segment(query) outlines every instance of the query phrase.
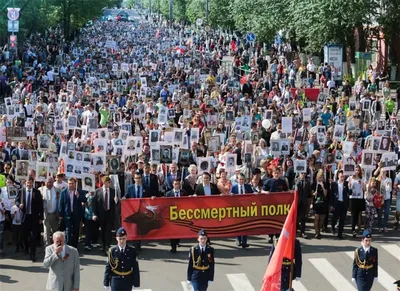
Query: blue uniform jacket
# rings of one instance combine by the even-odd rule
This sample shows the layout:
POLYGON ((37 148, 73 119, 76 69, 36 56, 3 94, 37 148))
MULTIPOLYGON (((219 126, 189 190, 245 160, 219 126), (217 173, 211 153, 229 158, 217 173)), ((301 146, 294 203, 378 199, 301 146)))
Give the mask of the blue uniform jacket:
POLYGON ((354 257, 352 273, 352 278, 356 279, 357 286, 359 291, 371 290, 374 278, 378 278, 378 250, 371 246, 368 254, 365 252, 363 247, 360 247, 355 250, 354 257))
POLYGON ((122 254, 118 245, 117 246, 111 247, 108 252, 108 257, 107 264, 105 269, 104 280, 103 285, 107 287, 111 286, 112 289, 117 290, 130 290, 134 287, 140 287, 140 276, 139 267, 136 254, 135 248, 128 245, 126 245, 123 253, 122 254))
POLYGON ((214 254, 214 249, 208 245, 206 245, 204 254, 201 256, 201 250, 199 245, 196 245, 189 250, 189 261, 187 273, 187 281, 193 281, 198 282, 201 284, 205 284, 209 281, 214 281, 214 269, 215 265, 214 254))

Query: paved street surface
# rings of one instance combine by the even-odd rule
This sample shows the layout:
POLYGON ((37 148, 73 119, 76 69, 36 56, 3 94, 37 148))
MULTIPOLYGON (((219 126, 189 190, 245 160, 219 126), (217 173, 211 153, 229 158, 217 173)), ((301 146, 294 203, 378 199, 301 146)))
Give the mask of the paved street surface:
MULTIPOLYGON (((360 238, 355 239, 347 236, 345 240, 339 241, 330 234, 325 234, 321 240, 311 239, 307 240, 301 239, 303 255, 303 274, 300 282, 295 282, 294 287, 296 291, 338 290, 343 291, 356 291, 355 286, 351 284, 352 255, 354 251, 360 244, 360 238)), ((209 291, 247 291, 260 290, 262 278, 266 268, 270 247, 265 236, 249 237, 250 248, 245 250, 236 247, 234 238, 212 240, 212 245, 215 249, 216 263, 215 282, 210 286, 209 291)), ((186 275, 188 255, 188 250, 195 240, 183 240, 177 254, 170 254, 169 241, 151 242, 143 242, 143 252, 139 255, 141 274, 141 281, 142 287, 138 290, 155 291, 187 291, 191 290, 186 283, 186 275)), ((14 253, 14 249, 9 246, 6 249, 6 256, 0 260, 0 291, 44 290, 48 272, 42 265, 44 250, 39 248, 37 264, 28 260, 28 255, 14 253)), ((390 290, 395 290, 393 281, 400 279, 400 231, 391 231, 385 235, 375 235, 373 245, 379 249, 379 281, 373 287, 373 291, 390 290)), ((80 249, 81 255, 81 291, 103 290, 103 278, 106 259, 97 248, 88 253, 80 249)))

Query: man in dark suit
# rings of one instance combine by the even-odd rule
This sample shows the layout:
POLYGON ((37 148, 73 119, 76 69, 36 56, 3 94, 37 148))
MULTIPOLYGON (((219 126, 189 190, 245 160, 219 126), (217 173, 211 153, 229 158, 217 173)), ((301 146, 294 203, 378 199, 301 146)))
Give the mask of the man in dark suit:
POLYGON ((271 73, 268 73, 264 83, 264 86, 268 92, 272 91, 273 87, 275 86, 275 82, 272 76, 271 77, 271 73))
POLYGON ((148 187, 144 185, 143 184, 143 177, 140 173, 136 172, 135 171, 134 177, 134 181, 135 183, 128 186, 127 193, 124 198, 146 198, 153 197, 153 196, 148 187))
POLYGON ((103 251, 106 252, 109 248, 111 243, 113 223, 115 215, 116 202, 117 202, 114 189, 110 187, 112 182, 110 177, 104 176, 102 179, 103 187, 96 189, 95 194, 92 205, 93 209, 93 220, 98 220, 101 228, 101 235, 103 247, 103 251))
POLYGON ((358 291, 368 291, 372 289, 372 285, 378 278, 378 250, 370 245, 372 240, 371 233, 367 230, 365 230, 362 235, 361 247, 357 248, 355 251, 352 272, 352 282, 356 283, 358 291))
POLYGON ((84 214, 84 205, 86 202, 85 192, 82 190, 77 188, 77 183, 75 178, 68 178, 68 187, 61 191, 59 199, 58 208, 60 223, 65 225, 67 244, 77 248, 78 244, 79 234, 80 225, 84 214))
MULTIPOLYGON (((254 193, 254 192, 250 184, 246 184, 245 181, 245 175, 242 173, 238 173, 237 176, 237 180, 238 184, 236 184, 231 187, 230 194, 234 194, 238 195, 245 194, 254 193)), ((247 236, 237 236, 236 239, 236 245, 238 246, 242 246, 242 248, 246 248, 250 246, 247 243, 247 236)))
MULTIPOLYGON (((181 189, 181 182, 179 179, 175 179, 173 183, 173 189, 165 193, 165 197, 178 197, 187 196, 187 192, 185 190, 181 189)), ((179 246, 180 239, 172 239, 170 240, 171 248, 170 252, 172 253, 176 253, 177 251, 177 246, 179 246)))
POLYGON ((297 184, 298 194, 298 202, 297 200, 298 206, 297 225, 301 224, 300 225, 300 229, 301 235, 303 238, 307 238, 307 235, 305 233, 306 213, 308 202, 308 196, 310 192, 311 194, 311 185, 309 180, 305 179, 306 175, 306 173, 300 173, 299 176, 299 180, 297 184))
POLYGON ((254 192, 250 184, 245 183, 245 175, 242 173, 238 173, 237 176, 237 181, 238 183, 232 186, 230 192, 232 194, 245 194, 254 193, 254 192))
POLYGON ((210 182, 211 180, 211 176, 208 172, 204 172, 202 176, 202 183, 197 184, 194 193, 195 195, 208 196, 218 194, 220 194, 220 192, 216 185, 215 184, 210 182))
MULTIPOLYGON (((143 180, 142 174, 138 173, 140 172, 135 172, 134 175, 134 181, 135 183, 128 186, 127 193, 124 197, 125 198, 147 198, 154 197, 147 186, 143 185, 142 179, 143 180)), ((136 246, 136 250, 140 252, 141 250, 141 241, 137 241, 135 242, 136 246)))
POLYGON ((7 141, 4 146, 2 151, 5 155, 4 162, 11 162, 11 155, 12 153, 15 148, 16 147, 11 146, 11 142, 9 141, 7 141))
POLYGON ((165 182, 166 190, 168 191, 172 189, 173 189, 173 181, 176 179, 180 179, 181 177, 181 172, 178 171, 178 167, 176 163, 172 163, 169 169, 165 182))
POLYGON ((17 158, 17 160, 21 160, 24 155, 25 149, 25 143, 23 142, 19 142, 18 145, 18 147, 13 149, 11 152, 11 157, 14 156, 18 157, 17 158))
POLYGON ((343 240, 343 231, 347 210, 348 210, 350 190, 346 181, 345 183, 343 171, 339 170, 338 173, 338 181, 332 183, 331 188, 331 193, 330 197, 332 197, 331 202, 331 213, 333 210, 332 225, 332 233, 336 233, 335 226, 339 218, 339 223, 338 238, 343 240))
POLYGON ((150 168, 151 168, 149 163, 146 163, 144 167, 143 180, 143 184, 148 187, 151 194, 151 196, 155 196, 159 197, 159 184, 157 175, 151 174, 150 172, 150 168))
POLYGON ((41 193, 36 189, 33 188, 34 179, 30 176, 25 183, 22 193, 19 191, 16 198, 16 206, 20 208, 23 212, 22 221, 23 236, 24 240, 25 251, 26 255, 29 252, 32 262, 36 262, 36 247, 37 237, 40 233, 40 225, 43 220, 43 201, 41 193))

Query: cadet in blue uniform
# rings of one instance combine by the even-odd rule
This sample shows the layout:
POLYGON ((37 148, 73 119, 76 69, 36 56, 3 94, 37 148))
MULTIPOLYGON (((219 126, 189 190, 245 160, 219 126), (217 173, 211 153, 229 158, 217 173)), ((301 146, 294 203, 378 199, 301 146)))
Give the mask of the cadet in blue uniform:
POLYGON ((133 287, 140 287, 140 276, 138 263, 135 248, 126 244, 127 234, 124 228, 122 227, 117 230, 116 237, 118 245, 110 248, 108 252, 108 261, 105 269, 104 282, 104 287, 106 290, 117 291, 131 291, 133 287))
MULTIPOLYGON (((302 255, 300 242, 297 238, 295 241, 295 250, 293 264, 293 271, 292 280, 294 279, 298 281, 301 277, 302 267, 302 255)), ((283 258, 281 273, 281 291, 285 291, 289 290, 290 274, 291 267, 291 263, 290 259, 286 258, 283 258)), ((275 240, 275 242, 272 246, 270 253, 269 260, 270 261, 274 252, 278 240, 275 240)))
POLYGON ((200 230, 198 234, 198 240, 199 244, 190 248, 189 255, 189 261, 187 275, 187 282, 193 286, 194 291, 206 291, 209 285, 214 279, 214 268, 215 264, 214 257, 214 249, 207 244, 207 235, 204 230, 200 230))
POLYGON ((370 291, 374 282, 378 279, 378 250, 371 246, 371 233, 367 230, 365 230, 362 235, 362 246, 355 250, 353 266, 352 275, 352 281, 356 283, 358 291, 370 291))

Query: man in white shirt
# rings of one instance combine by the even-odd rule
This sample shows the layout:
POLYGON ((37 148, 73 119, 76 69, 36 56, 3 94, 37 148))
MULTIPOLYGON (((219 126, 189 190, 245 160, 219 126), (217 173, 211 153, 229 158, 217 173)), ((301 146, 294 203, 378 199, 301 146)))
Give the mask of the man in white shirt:
POLYGON ((57 206, 58 202, 57 195, 57 191, 54 185, 54 179, 51 177, 47 179, 46 185, 39 188, 39 190, 43 198, 44 218, 44 241, 47 246, 51 244, 51 234, 56 232, 58 229, 58 223, 59 223, 57 211, 57 206))
POLYGON ((47 73, 47 75, 49 82, 54 82, 54 72, 52 67, 47 73))
POLYGON ((308 66, 307 64, 307 68, 308 74, 306 75, 310 75, 311 74, 314 80, 315 79, 316 79, 315 69, 315 65, 312 58, 309 61, 308 66))

